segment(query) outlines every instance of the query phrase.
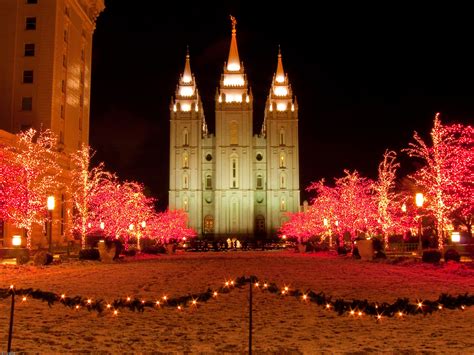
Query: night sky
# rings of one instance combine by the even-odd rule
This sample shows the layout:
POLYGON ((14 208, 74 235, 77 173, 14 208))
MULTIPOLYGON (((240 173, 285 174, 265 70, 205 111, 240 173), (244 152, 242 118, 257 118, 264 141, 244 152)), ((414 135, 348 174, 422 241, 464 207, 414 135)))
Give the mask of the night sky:
MULTIPOLYGON (((244 63, 248 79, 254 95, 254 133, 259 133, 263 118, 264 105, 276 67, 278 45, 281 45, 284 68, 288 75, 299 104, 300 160, 300 182, 303 200, 309 196, 302 190, 311 182, 324 177, 329 181, 343 174, 343 169, 356 169, 365 176, 375 178, 378 164, 386 148, 398 150, 407 146, 415 129, 427 137, 435 113, 439 111, 443 122, 472 123, 474 114, 474 70, 472 22, 466 9, 405 6, 399 3, 371 6, 356 2, 349 6, 336 1, 333 5, 314 3, 315 10, 309 10, 303 1, 292 1, 283 6, 276 3, 228 1, 228 5, 197 2, 170 1, 167 5, 155 1, 135 3, 122 0, 106 0, 106 9, 99 17, 94 35, 90 143, 97 150, 96 159, 105 162, 107 168, 117 173, 121 179, 141 181, 159 202, 160 210, 167 206, 169 150, 169 105, 180 74, 183 70, 187 44, 190 49, 191 67, 196 77, 210 131, 214 132, 214 97, 228 52, 231 30, 229 13, 238 18, 237 35, 240 58, 244 63)), ((403 172, 411 170, 412 162, 401 154, 403 172)))

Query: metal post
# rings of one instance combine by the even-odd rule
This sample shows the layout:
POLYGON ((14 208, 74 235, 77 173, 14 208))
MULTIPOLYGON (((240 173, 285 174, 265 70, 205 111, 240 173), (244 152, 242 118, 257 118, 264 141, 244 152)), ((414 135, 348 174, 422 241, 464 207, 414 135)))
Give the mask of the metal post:
POLYGON ((49 210, 49 228, 48 232, 49 246, 49 253, 52 253, 52 210, 49 210))
POLYGON ((419 237, 419 242, 418 244, 419 252, 420 256, 422 252, 422 219, 420 214, 419 221, 419 229, 418 233, 419 237))
POLYGON ((10 320, 9 331, 8 340, 7 353, 11 353, 11 347, 13 328, 14 315, 15 295, 13 288, 11 291, 12 296, 11 303, 11 307, 10 320))
POLYGON ((253 282, 252 277, 250 277, 249 286, 249 355, 253 354, 252 353, 252 294, 253 282))

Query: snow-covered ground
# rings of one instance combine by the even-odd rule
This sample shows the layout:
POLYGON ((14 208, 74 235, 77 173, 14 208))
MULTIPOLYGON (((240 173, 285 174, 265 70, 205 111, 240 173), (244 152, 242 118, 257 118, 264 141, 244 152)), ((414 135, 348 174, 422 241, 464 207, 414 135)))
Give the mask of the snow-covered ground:
MULTIPOLYGON (((250 252, 206 253, 179 253, 175 255, 162 255, 152 258, 135 258, 112 264, 96 262, 73 262, 45 267, 23 266, 0 266, 0 289, 13 284, 18 288, 36 288, 47 291, 111 300, 128 296, 153 300, 164 295, 179 296, 221 287, 226 280, 245 275, 254 275, 259 278, 302 290, 309 289, 346 299, 366 299, 379 302, 392 302, 399 297, 436 300, 441 293, 456 295, 462 293, 474 293, 474 268, 472 264, 449 264, 436 266, 418 263, 398 264, 367 262, 326 254, 298 254, 290 251, 250 252)), ((98 352, 209 352, 214 353, 235 352, 242 353, 248 350, 248 286, 217 297, 194 308, 182 311, 166 308, 153 310, 147 309, 142 313, 123 310, 115 318, 109 311, 101 314, 81 309, 76 311, 57 304, 51 307, 37 299, 17 303, 12 351, 33 353, 98 352)), ((253 352, 294 353, 348 352, 352 353, 383 352, 403 353, 426 352, 474 354, 474 306, 464 310, 445 310, 428 315, 406 316, 402 318, 384 318, 380 322, 371 317, 339 316, 314 304, 257 290, 254 294, 253 331, 253 352)), ((0 350, 6 351, 10 300, 0 300, 0 350)))

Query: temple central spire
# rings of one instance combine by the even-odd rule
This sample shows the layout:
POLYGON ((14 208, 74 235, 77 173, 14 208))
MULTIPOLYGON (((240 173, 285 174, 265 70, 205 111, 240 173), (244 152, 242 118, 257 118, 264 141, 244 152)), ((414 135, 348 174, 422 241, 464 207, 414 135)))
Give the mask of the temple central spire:
POLYGON ((236 28, 237 20, 231 14, 230 17, 232 25, 232 35, 231 42, 228 59, 227 64, 227 70, 230 71, 239 71, 240 69, 240 61, 238 51, 236 35, 236 28))

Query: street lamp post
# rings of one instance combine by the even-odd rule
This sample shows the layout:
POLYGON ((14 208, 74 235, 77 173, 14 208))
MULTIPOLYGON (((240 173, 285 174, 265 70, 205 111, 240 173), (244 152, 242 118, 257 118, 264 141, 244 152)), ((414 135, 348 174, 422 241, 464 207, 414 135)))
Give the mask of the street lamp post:
POLYGON ((49 253, 52 253, 52 225, 53 211, 55 207, 55 199, 53 195, 47 197, 47 207, 49 214, 49 223, 48 234, 49 246, 49 250, 48 248, 49 253))
POLYGON ((141 227, 141 230, 140 230, 137 230, 137 248, 140 252, 141 249, 140 240, 141 235, 141 231, 142 230, 144 230, 146 226, 146 221, 142 221, 140 225, 141 227))
POLYGON ((418 221, 419 219, 418 232, 419 243, 418 248, 421 256, 422 247, 422 243, 421 239, 422 233, 422 223, 421 208, 423 207, 424 201, 424 197, 422 193, 416 193, 415 197, 415 201, 416 205, 418 208, 418 221))
MULTIPOLYGON (((402 252, 405 252, 405 244, 406 230, 403 231, 402 240, 402 252)), ((405 203, 403 203, 401 207, 402 212, 406 214, 407 208, 405 203)))

